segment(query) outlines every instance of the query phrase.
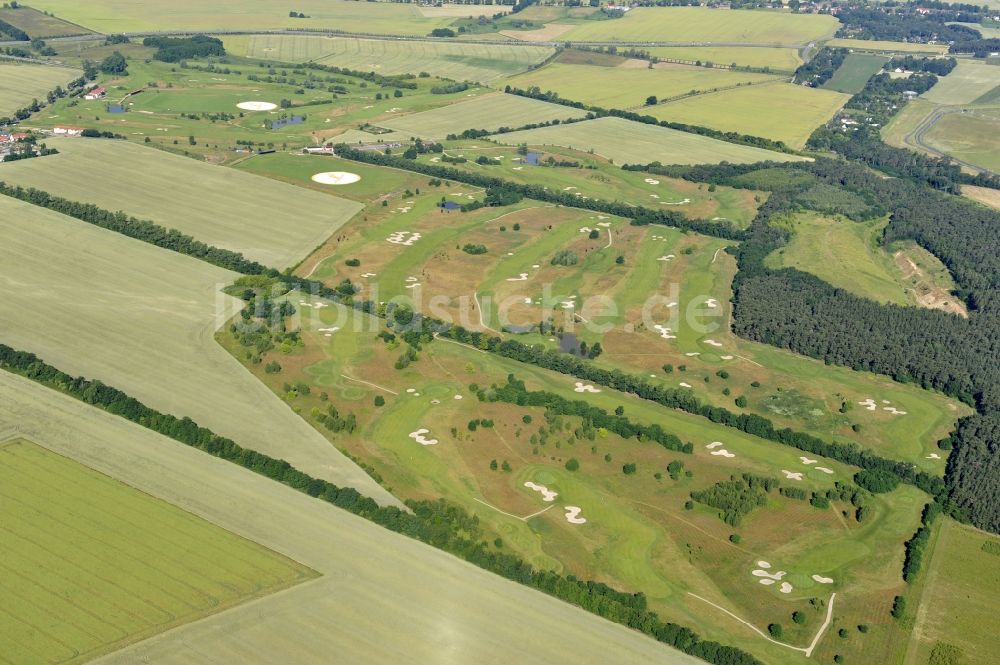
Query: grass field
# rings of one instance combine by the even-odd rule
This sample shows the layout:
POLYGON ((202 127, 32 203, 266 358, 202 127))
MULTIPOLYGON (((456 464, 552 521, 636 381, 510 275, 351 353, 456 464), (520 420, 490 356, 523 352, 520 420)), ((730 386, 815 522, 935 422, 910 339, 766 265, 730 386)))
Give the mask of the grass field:
POLYGON ((847 94, 783 83, 777 83, 725 91, 682 99, 649 109, 649 113, 660 119, 682 122, 783 141, 792 148, 801 148, 814 130, 832 117, 849 98, 847 94))
POLYGON ((374 481, 312 431, 214 342, 213 334, 243 303, 218 292, 235 278, 234 273, 5 197, 0 197, 0 280, 7 295, 0 302, 0 342, 35 353, 65 371, 105 381, 163 411, 190 418, 247 446, 290 461, 302 470, 343 485, 350 485, 384 502, 394 501, 374 481))
POLYGON ((153 662, 165 665, 216 662, 320 662, 336 652, 338 661, 390 665, 411 661, 436 662, 445 653, 459 662, 515 662, 538 658, 595 665, 619 661, 688 665, 702 662, 547 596, 479 570, 437 550, 385 530, 275 482, 172 441, 21 378, 0 372, 0 423, 15 423, 40 444, 111 476, 151 496, 158 497, 231 532, 275 550, 322 574, 321 579, 188 625, 97 660, 99 664, 153 662))
POLYGON ((61 67, 21 64, 3 60, 0 64, 0 117, 9 116, 18 110, 32 103, 33 99, 44 100, 47 93, 59 85, 63 86, 81 75, 80 71, 61 67))
POLYGON ((544 60, 555 52, 551 47, 496 45, 352 39, 344 38, 284 35, 227 36, 224 41, 228 52, 254 58, 287 62, 313 62, 363 71, 375 71, 385 75, 429 73, 436 76, 462 81, 488 82, 498 77, 516 74, 544 60))
POLYGON ((767 45, 798 46, 833 34, 839 24, 833 16, 791 14, 769 11, 733 11, 696 7, 670 7, 666 8, 640 8, 628 12, 620 19, 581 23, 559 39, 573 42, 590 41, 699 42, 711 44, 741 43, 767 45))
POLYGON ((568 147, 583 151, 592 151, 596 154, 612 160, 617 164, 644 164, 656 161, 666 164, 685 164, 716 163, 724 160, 735 163, 749 163, 766 160, 783 161, 798 161, 804 158, 751 147, 738 145, 684 132, 610 117, 559 126, 496 135, 493 140, 510 145, 525 143, 532 145, 550 145, 568 147))
POLYGON ((869 54, 858 54, 850 53, 834 74, 821 88, 849 94, 856 94, 862 90, 870 78, 880 71, 888 59, 882 56, 869 54))
POLYGON ((988 542, 995 550, 1000 548, 1000 538, 946 519, 940 526, 932 557, 924 562, 926 584, 914 627, 914 639, 908 652, 907 665, 930 663, 973 665, 986 665, 996 661, 997 633, 992 626, 994 622, 984 617, 993 616, 995 600, 1000 591, 1000 555, 984 550, 988 542), (957 649, 957 657, 949 660, 935 660, 934 654, 956 653, 947 646, 957 649))
POLYGON ((484 96, 436 109, 415 114, 403 115, 381 123, 384 127, 426 138, 443 138, 450 133, 459 133, 467 129, 478 129, 495 130, 501 127, 517 127, 532 123, 582 117, 586 113, 578 109, 513 95, 496 94, 484 96))
POLYGON ((240 0, 217 0, 209 4, 195 0, 181 0, 168 6, 151 0, 99 0, 82 4, 74 0, 41 0, 31 4, 35 9, 47 11, 58 17, 101 33, 183 30, 202 31, 242 29, 247 30, 282 28, 313 28, 336 29, 347 32, 424 36, 433 29, 449 25, 454 19, 448 16, 429 18, 424 16, 415 5, 383 2, 359 3, 346 0, 299 0, 294 10, 307 14, 307 19, 290 18, 288 4, 273 0, 256 0, 250 5, 240 0))
POLYGON ((0 518, 4 525, 4 552, 0 630, 4 661, 23 665, 82 662, 176 626, 315 576, 309 569, 160 500, 27 441, 16 439, 0 443, 0 518))
POLYGON ((983 204, 995 208, 1000 209, 1000 191, 991 188, 963 185, 962 188, 962 195, 966 196, 983 204))
POLYGON ((542 68, 513 77, 507 81, 512 86, 525 89, 535 86, 544 91, 554 91, 564 98, 606 108, 633 109, 642 106, 648 96, 653 95, 662 100, 695 91, 703 91, 776 79, 773 75, 734 71, 665 63, 657 65, 654 69, 648 69, 645 61, 629 61, 640 65, 632 68, 626 64, 615 67, 605 67, 555 63, 542 68))
POLYGON ((19 161, 6 165, 0 178, 11 184, 37 187, 58 196, 125 212, 181 231, 207 243, 243 253, 247 257, 280 269, 297 263, 361 209, 356 203, 334 196, 291 188, 280 183, 122 141, 77 139, 49 140, 61 153, 44 159, 19 161), (100 180, 93 177, 95 172, 102 172, 100 180))
POLYGON ((937 104, 948 105, 959 105, 972 103, 978 98, 1000 85, 1000 67, 966 60, 962 60, 947 76, 941 77, 937 84, 921 96, 937 104))
POLYGON ((970 109, 962 113, 954 113, 943 115, 926 133, 923 138, 926 143, 941 151, 975 165, 1000 172, 1000 108, 970 109))
POLYGON ((651 47, 645 50, 660 58, 709 62, 717 64, 759 67, 767 67, 781 71, 794 71, 802 62, 797 49, 791 48, 761 47, 707 47, 693 46, 691 47, 651 47))
POLYGON ((41 38, 45 39, 64 36, 85 34, 89 31, 81 27, 56 18, 29 7, 20 6, 16 8, 3 7, 0 11, 0 19, 24 31, 33 39, 41 38))
POLYGON ((889 53, 919 53, 942 54, 947 53, 948 45, 869 40, 836 38, 828 41, 827 45, 833 47, 840 47, 889 53))

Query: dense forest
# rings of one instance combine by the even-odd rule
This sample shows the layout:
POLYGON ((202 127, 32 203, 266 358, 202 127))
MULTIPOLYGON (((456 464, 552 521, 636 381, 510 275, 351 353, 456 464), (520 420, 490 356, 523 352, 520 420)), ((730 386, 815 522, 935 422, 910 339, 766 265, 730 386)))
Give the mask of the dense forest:
POLYGON ((849 52, 847 48, 823 48, 809 61, 800 66, 795 72, 795 82, 813 87, 820 87, 830 79, 846 58, 849 52))
POLYGON ((1000 38, 983 39, 977 30, 953 23, 979 23, 993 14, 987 6, 965 5, 947 5, 943 3, 911 2, 905 4, 888 2, 881 6, 869 7, 845 7, 836 15, 842 24, 836 36, 872 40, 902 41, 924 43, 931 42, 948 44, 950 53, 968 53, 980 58, 1000 50, 1000 38), (927 10, 930 3, 935 5, 928 13, 921 13, 920 9, 927 10))
POLYGON ((143 40, 143 46, 153 47, 157 49, 153 56, 155 60, 174 63, 187 59, 202 58, 212 56, 222 56, 226 54, 223 42, 219 39, 203 35, 198 35, 190 37, 148 37, 143 40))

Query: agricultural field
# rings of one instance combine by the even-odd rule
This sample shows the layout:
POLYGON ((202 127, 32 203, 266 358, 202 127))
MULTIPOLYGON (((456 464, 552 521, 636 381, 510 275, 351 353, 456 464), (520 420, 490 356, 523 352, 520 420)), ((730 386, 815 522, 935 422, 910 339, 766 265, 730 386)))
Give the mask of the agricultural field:
POLYGON ((947 45, 888 41, 841 38, 834 38, 825 43, 829 47, 841 47, 866 51, 873 51, 891 54, 896 53, 912 53, 945 54, 949 51, 947 45))
POLYGON ((942 152, 964 161, 1000 173, 1000 108, 974 108, 958 113, 943 114, 921 137, 923 142, 942 152))
POLYGON ((80 71, 62 67, 33 65, 0 60, 0 117, 8 117, 18 110, 31 104, 34 99, 43 100, 49 91, 60 85, 64 86, 81 75, 80 71))
POLYGON ((991 188, 962 185, 962 195, 963 195, 985 205, 995 208, 1000 209, 1000 192, 991 188))
POLYGON ((14 426, 41 445, 151 496, 163 500, 234 534, 272 549, 322 575, 319 579, 185 626, 98 659, 96 663, 272 662, 322 660, 332 652, 349 661, 391 665, 415 658, 427 663, 439 659, 442 646, 438 640, 413 640, 413 636, 439 632, 444 618, 458 639, 448 641, 448 653, 466 663, 482 658, 505 663, 541 656, 553 662, 563 656, 588 665, 611 662, 623 656, 636 662, 691 665, 701 662, 584 611, 461 562, 444 553, 360 519, 319 500, 178 443, 20 377, 0 372, 0 421, 5 429, 14 426))
POLYGON ((792 72, 803 62, 796 48, 762 47, 745 46, 741 47, 712 47, 690 46, 688 47, 651 47, 646 50, 652 55, 665 59, 710 62, 720 65, 750 66, 759 68, 768 67, 776 71, 792 72))
POLYGON ((996 633, 986 618, 994 613, 993 605, 1000 590, 1000 538, 950 520, 941 520, 933 550, 933 554, 923 574, 926 580, 923 599, 915 617, 913 633, 915 638, 908 649, 906 663, 959 663, 971 665, 986 665, 995 661, 996 633))
POLYGON ((34 353, 69 373, 100 379, 163 411, 186 416, 253 449, 284 458, 306 472, 349 486, 384 502, 396 501, 367 475, 309 428, 214 342, 214 334, 243 304, 219 292, 236 278, 235 273, 6 197, 0 197, 0 275, 6 295, 0 302, 0 342, 34 353))
POLYGON ((0 10, 0 20, 24 31, 33 39, 44 39, 74 35, 88 34, 90 31, 82 27, 62 20, 29 7, 20 6, 15 8, 5 7, 0 10))
MULTIPOLYGON (((182 510, 30 442, 17 438, 0 442, 0 514, 4 527, 4 567, 7 572, 2 583, 0 634, 5 660, 22 664, 84 662, 150 636, 314 577, 313 571, 182 510)), ((4 417, 0 425, 11 425, 4 417)))
POLYGON ((858 54, 850 53, 834 74, 821 88, 849 94, 856 94, 862 90, 870 78, 879 72, 888 60, 887 57, 869 54, 858 54))
POLYGON ((792 148, 802 148, 813 131, 831 118, 851 96, 847 94, 785 83, 777 83, 729 90, 685 98, 648 109, 648 113, 660 119, 704 126, 725 131, 730 131, 782 141, 792 148))
POLYGON ((831 36, 840 23, 832 16, 796 14, 767 11, 735 11, 712 9, 705 7, 668 7, 664 8, 640 8, 627 12, 622 18, 582 23, 558 38, 571 42, 598 41, 676 42, 681 44, 706 45, 727 45, 738 43, 794 47, 831 36))
POLYGON ((734 163, 750 163, 760 161, 798 161, 805 158, 747 146, 737 145, 706 137, 612 117, 606 117, 582 122, 495 135, 492 140, 508 145, 553 146, 566 147, 595 154, 618 164, 644 164, 656 161, 666 164, 683 164, 716 163, 724 160, 734 163))
POLYGON ((543 91, 555 91, 563 98, 605 108, 641 110, 648 96, 666 99, 701 91, 706 91, 777 80, 773 75, 664 63, 657 64, 651 70, 645 60, 627 60, 617 67, 605 67, 576 64, 553 63, 545 67, 510 78, 506 82, 514 87, 525 89, 536 87, 543 91))
POLYGON ((326 239, 361 209, 356 203, 337 197, 298 190, 272 181, 122 141, 67 138, 48 141, 60 154, 37 160, 25 160, 5 165, 2 178, 9 184, 36 187, 70 200, 91 203, 107 209, 118 210, 191 235, 206 243, 243 253, 246 257, 280 269, 293 265, 326 239), (100 170, 103 177, 95 181, 92 175, 100 170))
POLYGON ((105 34, 128 32, 184 30, 210 32, 214 30, 261 30, 281 28, 304 29, 335 29, 347 32, 396 35, 425 36, 435 28, 448 26, 454 19, 447 16, 426 17, 416 5, 384 2, 360 3, 343 0, 298 0, 294 10, 306 14, 308 18, 291 18, 287 4, 276 0, 256 0, 250 6, 240 0, 214 0, 210 3, 193 0, 182 0, 166 5, 155 2, 137 3, 131 0, 99 0, 82 4, 74 0, 41 0, 31 4, 36 9, 46 11, 62 19, 105 34))
POLYGON ((586 113, 578 109, 518 96, 499 94, 483 95, 471 100, 455 103, 441 108, 414 114, 402 115, 381 123, 384 127, 415 136, 430 138, 444 138, 447 134, 460 133, 467 129, 483 129, 491 131, 504 127, 518 127, 526 124, 582 117, 586 113))
POLYGON ((435 76, 460 81, 489 82, 500 77, 516 74, 542 62, 555 52, 551 47, 474 44, 376 40, 330 37, 283 35, 251 35, 225 37, 227 52, 252 58, 285 62, 311 62, 363 71, 375 71, 383 75, 429 73, 435 76))
POLYGON ((896 248, 884 248, 879 244, 886 221, 856 222, 841 217, 833 218, 805 213, 778 223, 793 233, 792 241, 769 257, 769 265, 774 268, 789 267, 812 273, 830 283, 858 295, 882 302, 929 307, 965 315, 964 305, 950 294, 955 285, 946 268, 931 254, 912 243, 896 248))
POLYGON ((1000 67, 967 60, 961 60, 955 69, 946 76, 940 78, 937 84, 921 96, 925 99, 940 105, 960 105, 972 103, 982 96, 1000 85, 1000 67))

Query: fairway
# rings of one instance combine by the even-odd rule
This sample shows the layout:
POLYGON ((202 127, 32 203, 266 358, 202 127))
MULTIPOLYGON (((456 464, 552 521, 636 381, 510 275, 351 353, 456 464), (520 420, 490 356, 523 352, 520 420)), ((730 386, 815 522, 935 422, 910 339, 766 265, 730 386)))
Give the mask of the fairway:
POLYGON ((425 36, 434 28, 446 26, 455 19, 447 17, 428 18, 413 4, 379 2, 363 3, 346 0, 296 0, 294 10, 306 14, 308 19, 290 18, 288 3, 277 0, 254 0, 251 4, 241 0, 214 0, 210 3, 193 0, 181 0, 167 4, 153 0, 98 0, 82 3, 77 0, 40 0, 30 5, 36 9, 50 12, 60 18, 106 34, 126 32, 185 30, 198 31, 291 28, 305 29, 312 28, 335 29, 347 32, 425 36))
MULTIPOLYGON (((0 584, 0 640, 3 660, 21 665, 81 662, 157 633, 315 576, 311 570, 171 505, 30 442, 18 439, 0 443, 0 521, 3 525, 3 574, 0 584)), ((0 418, 0 425, 11 424, 6 418, 0 418)))
POLYGON ((888 60, 882 56, 867 54, 856 54, 852 53, 847 56, 831 78, 821 88, 851 94, 856 94, 862 90, 870 78, 879 72, 888 60))
POLYGON ((519 127, 527 124, 581 117, 586 113, 581 110, 515 95, 499 93, 495 95, 486 95, 433 110, 401 116, 381 123, 385 127, 412 135, 427 138, 442 138, 451 133, 460 133, 467 129, 482 129, 494 131, 502 127, 519 127))
POLYGON ((944 54, 948 52, 948 46, 944 45, 904 42, 836 38, 827 42, 827 46, 834 47, 841 47, 859 50, 865 50, 889 53, 915 53, 944 54))
POLYGON ((293 265, 330 236, 361 208, 358 204, 341 198, 298 189, 267 179, 121 141, 81 139, 55 139, 47 142, 61 154, 36 160, 25 160, 5 165, 0 180, 12 184, 38 188, 73 201, 92 203, 109 210, 122 210, 137 217, 186 233, 208 244, 243 253, 246 257, 280 269, 293 265), (103 176, 97 180, 92 176, 99 171, 103 176))
POLYGON ((593 66, 584 64, 555 64, 511 78, 508 82, 511 86, 523 89, 537 87, 543 91, 555 91, 563 98, 605 108, 634 109, 645 113, 647 109, 641 108, 648 96, 653 95, 661 100, 689 93, 743 85, 777 79, 772 75, 663 63, 650 70, 645 61, 632 60, 616 67, 593 66))
POLYGON ((682 99, 649 109, 649 113, 660 119, 699 125, 725 131, 730 131, 782 141, 792 148, 802 148, 813 131, 826 122, 846 103, 850 96, 846 94, 785 83, 776 83, 735 89, 682 99))
POLYGON ((57 86, 63 86, 81 75, 80 71, 62 67, 22 64, 0 59, 0 117, 10 116, 16 111, 32 103, 33 99, 44 100, 47 93, 57 86))
POLYGON ((1000 66, 979 63, 963 59, 947 76, 941 77, 936 85, 922 95, 923 98, 938 104, 947 105, 956 105, 969 104, 1000 85, 1000 66))
POLYGON ((7 197, 0 197, 0 283, 6 296, 0 300, 0 342, 35 353, 65 371, 105 381, 163 411, 190 418, 241 444, 287 460, 307 472, 356 489, 386 503, 396 503, 392 496, 322 438, 215 343, 213 335, 243 304, 218 292, 237 276, 198 260, 152 246, 7 197))
POLYGON ((757 67, 759 68, 768 67, 774 70, 793 72, 802 62, 798 50, 793 48, 765 47, 706 47, 692 46, 690 47, 651 47, 646 50, 652 55, 665 59, 711 62, 718 65, 731 65, 757 67))
POLYGON ((800 161, 804 158, 747 146, 738 145, 698 135, 616 118, 610 117, 564 125, 497 135, 493 139, 504 144, 554 145, 589 151, 612 160, 617 164, 646 164, 656 160, 666 164, 696 164, 726 161, 734 163, 751 163, 759 161, 800 161))
POLYGON ((961 660, 937 661, 943 663, 960 663, 964 665, 988 665, 996 662, 997 637, 994 604, 1000 589, 1000 542, 996 535, 985 533, 945 518, 940 526, 932 558, 925 562, 926 587, 917 614, 913 641, 908 652, 906 663, 916 665, 926 663, 936 647, 940 652, 942 644, 957 647, 961 660))
POLYGON ((597 665, 620 661, 668 665, 696 665, 703 662, 557 600, 478 569, 430 547, 391 532, 278 483, 185 446, 26 380, 0 371, 0 419, 3 429, 20 424, 24 436, 146 493, 172 503, 231 532, 276 550, 323 575, 319 580, 228 611, 137 644, 95 661, 102 664, 147 662, 170 665, 259 662, 274 663, 327 662, 332 652, 340 662, 394 665, 407 662, 436 663, 445 651, 457 662, 515 663, 534 658, 597 665), (414 635, 435 635, 434 639, 413 639, 414 635))
POLYGON ((286 62, 313 62, 362 71, 374 71, 384 75, 428 73, 432 75, 460 81, 488 82, 501 76, 516 74, 544 60, 555 52, 551 47, 474 44, 443 42, 371 40, 347 38, 283 35, 252 35, 225 38, 227 51, 253 58, 286 62))
POLYGON ((668 7, 664 8, 637 8, 626 13, 623 18, 600 21, 585 21, 558 39, 571 42, 592 41, 629 41, 689 43, 694 42, 725 45, 736 43, 767 45, 798 46, 832 35, 839 25, 835 17, 828 15, 789 14, 770 11, 735 11, 697 7, 668 7))

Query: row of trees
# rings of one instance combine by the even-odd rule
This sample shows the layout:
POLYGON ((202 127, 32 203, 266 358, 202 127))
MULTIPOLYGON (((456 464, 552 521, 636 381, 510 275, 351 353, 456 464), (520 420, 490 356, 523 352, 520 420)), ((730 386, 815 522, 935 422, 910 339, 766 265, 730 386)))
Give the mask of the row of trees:
POLYGON ((153 56, 155 60, 172 63, 187 59, 202 58, 214 56, 224 56, 226 52, 222 40, 204 35, 196 35, 191 37, 148 37, 143 40, 143 45, 147 47, 153 47, 157 49, 153 56))
POLYGON ((34 355, 0 344, 0 368, 23 376, 217 457, 229 461, 362 517, 391 530, 432 545, 503 577, 536 589, 645 634, 673 647, 717 665, 763 665, 758 659, 738 649, 702 639, 688 628, 661 620, 657 614, 647 609, 645 595, 616 590, 602 583, 583 580, 549 570, 539 570, 515 555, 493 549, 483 540, 478 518, 445 501, 407 501, 410 513, 394 506, 384 507, 352 488, 344 488, 303 473, 285 461, 240 446, 230 439, 222 437, 190 420, 159 412, 118 390, 95 381, 69 375, 45 363, 34 355))

